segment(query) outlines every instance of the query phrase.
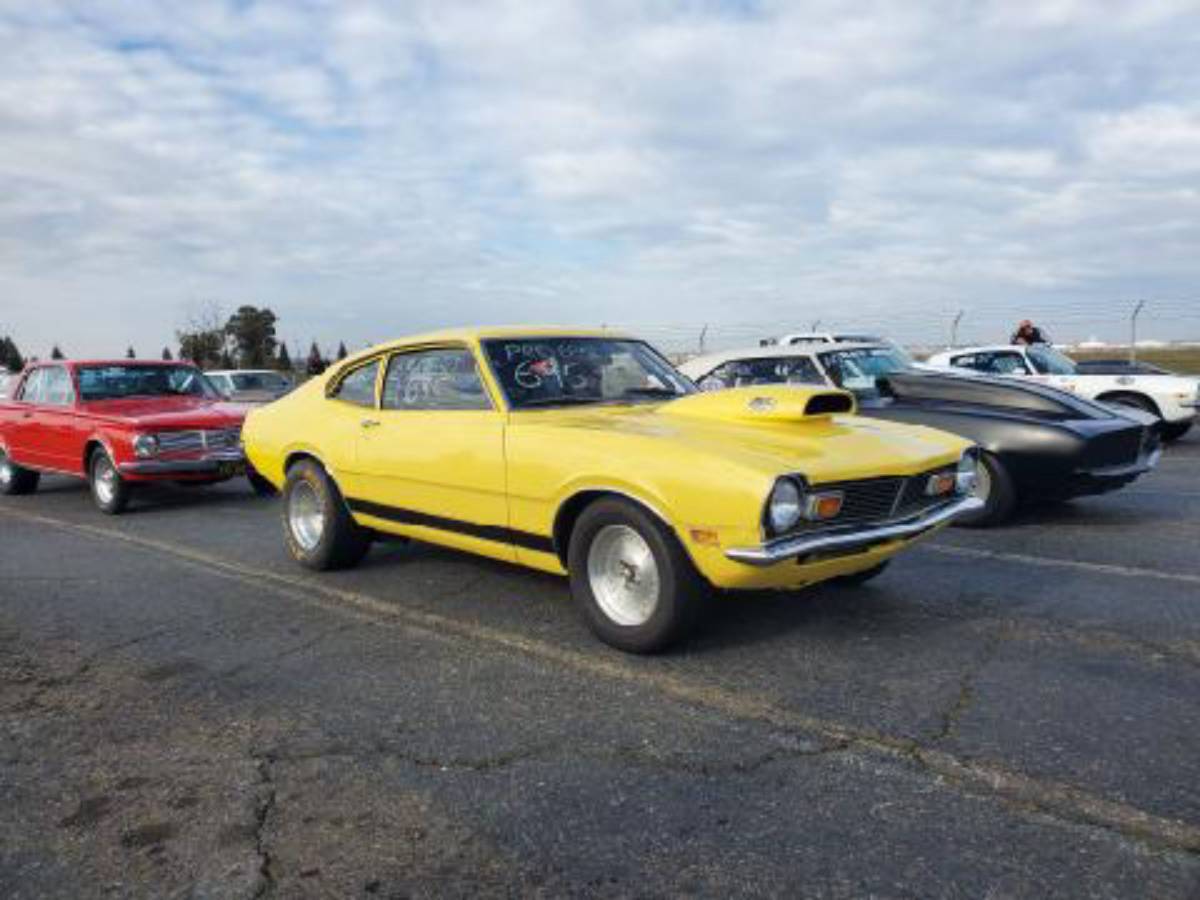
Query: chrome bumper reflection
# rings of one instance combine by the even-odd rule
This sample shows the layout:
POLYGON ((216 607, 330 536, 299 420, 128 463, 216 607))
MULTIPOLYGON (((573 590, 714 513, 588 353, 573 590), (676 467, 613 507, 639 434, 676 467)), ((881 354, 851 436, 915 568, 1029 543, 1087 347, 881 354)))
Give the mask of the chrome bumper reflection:
POLYGON ((732 548, 726 551, 726 556, 736 561, 757 566, 767 566, 790 559, 823 552, 852 550, 890 541, 912 537, 964 515, 982 509, 985 503, 974 497, 963 497, 933 511, 897 522, 847 533, 801 535, 783 538, 758 547, 732 548))

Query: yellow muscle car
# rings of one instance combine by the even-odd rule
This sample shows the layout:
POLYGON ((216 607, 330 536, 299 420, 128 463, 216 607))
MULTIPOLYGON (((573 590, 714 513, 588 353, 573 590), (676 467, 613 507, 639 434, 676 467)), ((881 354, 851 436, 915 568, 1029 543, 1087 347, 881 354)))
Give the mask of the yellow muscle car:
POLYGON ((935 430, 855 417, 853 396, 833 389, 766 386, 702 394, 649 345, 636 339, 598 331, 500 328, 441 332, 385 344, 351 357, 289 395, 249 414, 243 432, 246 453, 255 470, 282 490, 284 535, 296 560, 318 570, 358 563, 376 531, 409 537, 569 576, 571 589, 590 628, 603 640, 626 651, 647 652, 664 647, 687 630, 708 587, 793 589, 834 578, 859 583, 877 575, 895 553, 917 538, 973 510, 974 449, 967 441, 935 430))

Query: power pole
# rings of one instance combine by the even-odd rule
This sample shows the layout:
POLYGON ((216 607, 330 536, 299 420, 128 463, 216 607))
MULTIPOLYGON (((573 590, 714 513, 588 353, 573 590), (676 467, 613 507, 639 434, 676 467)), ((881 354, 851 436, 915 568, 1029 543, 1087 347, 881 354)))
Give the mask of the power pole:
POLYGON ((1131 334, 1129 358, 1131 362, 1136 361, 1137 333, 1137 320, 1139 315, 1146 303, 1146 300, 1139 300, 1134 309, 1130 319, 1131 327, 1131 334))
POLYGON ((958 346, 958 332, 959 324, 964 314, 964 311, 960 309, 954 317, 951 328, 951 336, 950 347, 952 348, 958 346))
POLYGON ((703 327, 699 337, 699 352, 702 356, 705 352, 705 343, 706 335, 709 326, 706 323, 703 327))
POLYGON ((819 318, 812 322, 810 328, 810 332, 815 333, 820 324, 822 320, 819 318))

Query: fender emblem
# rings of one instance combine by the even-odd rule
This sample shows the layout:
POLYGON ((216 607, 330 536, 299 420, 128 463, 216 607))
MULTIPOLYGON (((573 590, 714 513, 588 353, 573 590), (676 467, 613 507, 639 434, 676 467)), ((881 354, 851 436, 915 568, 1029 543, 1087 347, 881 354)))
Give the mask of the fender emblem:
POLYGON ((767 412, 774 409, 776 405, 775 399, 770 397, 756 397, 748 401, 748 408, 755 412, 767 412))

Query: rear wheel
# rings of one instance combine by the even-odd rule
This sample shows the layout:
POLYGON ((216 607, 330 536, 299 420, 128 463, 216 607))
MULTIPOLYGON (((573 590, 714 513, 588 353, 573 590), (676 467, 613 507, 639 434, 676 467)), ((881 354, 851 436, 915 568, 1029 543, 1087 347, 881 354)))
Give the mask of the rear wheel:
POLYGON ((325 570, 351 567, 359 562, 370 548, 370 532, 354 522, 336 485, 319 464, 312 460, 302 460, 289 469, 283 493, 283 529, 289 552, 301 564, 316 570, 325 570))
POLYGON ((662 523, 634 503, 618 498, 598 500, 583 511, 571 534, 568 557, 571 592, 589 628, 604 642, 627 652, 650 653, 662 650, 683 636, 696 621, 709 589, 673 533, 662 523))
POLYGON ((109 515, 117 515, 124 511, 129 501, 132 491, 131 485, 121 477, 114 464, 106 451, 98 448, 92 455, 90 469, 90 485, 94 502, 101 511, 109 515))
POLYGON ((9 495, 19 495, 31 493, 36 489, 40 479, 40 474, 22 467, 12 462, 5 451, 0 450, 0 494, 9 495))
POLYGON ((988 527, 1001 523, 1010 517, 1016 508, 1017 498, 1015 486, 1003 463, 990 453, 980 452, 976 466, 976 485, 972 495, 985 503, 984 507, 977 512, 960 518, 956 523, 969 527, 988 527))

